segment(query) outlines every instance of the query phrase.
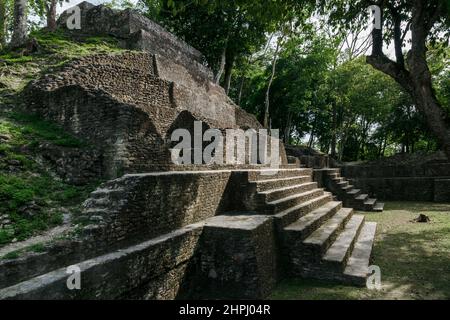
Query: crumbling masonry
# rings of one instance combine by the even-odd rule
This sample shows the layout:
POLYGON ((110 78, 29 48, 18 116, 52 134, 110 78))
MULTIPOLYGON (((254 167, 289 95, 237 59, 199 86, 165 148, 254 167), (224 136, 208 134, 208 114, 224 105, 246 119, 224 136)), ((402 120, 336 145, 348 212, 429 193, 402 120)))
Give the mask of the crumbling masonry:
MULTIPOLYGON (((0 262, 0 298, 94 299, 255 298, 265 298, 280 278, 290 276, 301 276, 365 284, 376 225, 364 221, 364 216, 356 215, 312 181, 312 169, 300 167, 298 162, 288 164, 283 148, 281 153, 282 167, 274 172, 261 165, 220 165, 174 166, 170 160, 170 134, 176 128, 192 129, 193 120, 201 120, 207 128, 263 128, 256 119, 235 105, 212 80, 211 70, 204 66, 201 54, 154 23, 130 10, 118 11, 82 3, 82 33, 115 35, 127 48, 139 50, 115 55, 97 55, 73 61, 61 69, 30 84, 26 90, 29 110, 57 123, 89 143, 102 177, 111 179, 94 192, 84 204, 81 220, 85 222, 75 237, 55 242, 48 246, 46 252, 0 262), (75 264, 81 268, 81 290, 68 290, 66 268, 75 264)), ((63 14, 59 23, 62 27, 67 16, 63 14)))

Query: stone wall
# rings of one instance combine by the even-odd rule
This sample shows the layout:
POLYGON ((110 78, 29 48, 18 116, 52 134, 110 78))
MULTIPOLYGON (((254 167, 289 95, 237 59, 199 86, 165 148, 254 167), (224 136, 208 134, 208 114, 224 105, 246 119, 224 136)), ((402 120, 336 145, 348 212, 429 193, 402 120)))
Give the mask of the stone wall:
MULTIPOLYGON (((100 54, 81 58, 67 64, 62 69, 29 84, 25 91, 26 106, 27 110, 59 124, 79 138, 88 142, 97 150, 98 160, 102 165, 100 169, 104 178, 113 178, 128 173, 174 170, 169 151, 172 146, 170 139, 172 131, 183 127, 192 133, 194 120, 204 122, 204 130, 216 127, 224 132, 228 129, 251 128, 257 130, 262 128, 254 116, 237 107, 224 93, 222 88, 210 82, 200 86, 195 80, 185 80, 190 77, 186 69, 162 57, 157 57, 148 53, 129 52, 117 55, 100 54), (184 80, 173 82, 177 79, 183 79, 182 75, 187 75, 184 80), (189 88, 183 84, 191 84, 189 88)), ((280 154, 282 163, 286 163, 286 156, 281 143, 280 154)))
POLYGON ((310 168, 320 169, 324 168, 328 168, 330 164, 329 162, 329 158, 328 154, 325 154, 311 148, 301 146, 285 145, 287 156, 294 157, 300 160, 300 163, 310 168))
POLYGON ((262 299, 269 295, 278 279, 277 252, 274 229, 274 221, 270 216, 219 216, 209 219, 205 224, 201 240, 198 262, 199 266, 196 275, 196 282, 201 284, 201 289, 193 293, 196 298, 211 299, 217 298, 240 299, 262 299))
MULTIPOLYGON (((98 159, 102 164, 101 171, 106 178, 116 177, 126 173, 157 171, 173 169, 170 154, 171 143, 170 136, 175 129, 184 128, 193 131, 193 121, 203 121, 205 130, 209 128, 217 128, 225 131, 226 128, 249 128, 258 129, 262 127, 253 116, 235 106, 219 91, 212 89, 203 92, 164 80, 157 76, 161 71, 155 57, 147 53, 128 52, 120 55, 96 55, 79 59, 68 64, 57 73, 45 76, 29 85, 25 92, 28 110, 61 125, 81 139, 91 144, 98 150, 98 159)), ((287 157, 281 151, 282 161, 287 157)))
POLYGON ((173 232, 77 263, 81 271, 81 290, 68 290, 66 283, 68 276, 66 267, 62 267, 33 278, 0 290, 0 299, 75 299, 165 299, 188 298, 263 298, 268 295, 278 279, 274 229, 271 217, 255 216, 218 216, 199 223, 186 226, 173 232), (236 223, 245 218, 244 223, 236 223))
POLYGON ((445 181, 450 179, 450 163, 441 161, 433 161, 429 162, 416 164, 402 164, 354 165, 343 165, 341 174, 351 180, 354 185, 364 191, 384 200, 429 201, 450 201, 450 197, 449 193, 445 191, 445 181))
MULTIPOLYGON (((176 63, 185 67, 195 78, 204 82, 213 78, 212 71, 205 66, 205 60, 201 52, 190 46, 185 42, 164 29, 159 25, 131 9, 122 10, 115 10, 103 5, 95 6, 88 2, 83 2, 78 5, 81 12, 81 30, 74 29, 70 31, 75 35, 103 35, 114 36, 121 39, 124 47, 130 49, 150 52, 150 53, 164 56, 176 63)), ((70 15, 65 10, 58 20, 58 26, 62 29, 67 30, 67 19, 70 15)))
POLYGON ((0 261, 0 268, 5 271, 0 274, 0 298, 34 298, 59 299, 78 298, 95 299, 120 298, 171 299, 183 297, 205 297, 214 291, 223 297, 236 297, 233 290, 217 292, 218 288, 225 284, 229 288, 239 288, 239 295, 249 298, 263 298, 268 294, 278 278, 278 271, 274 221, 271 217, 254 215, 246 216, 222 215, 228 212, 236 212, 241 205, 249 175, 247 171, 173 172, 129 175, 106 183, 96 190, 86 202, 81 216, 76 217, 80 230, 74 237, 48 244, 46 252, 32 253, 18 259, 0 261), (65 284, 67 278, 66 267, 75 263, 82 269, 82 291, 68 291, 65 284), (235 189, 240 185, 242 192, 236 194, 235 189))
POLYGON ((68 275, 66 267, 60 268, 19 284, 0 290, 0 299, 12 298, 17 299, 63 299, 116 299, 122 296, 129 298, 162 299, 175 299, 180 292, 179 288, 184 282, 186 268, 189 261, 196 251, 202 228, 202 225, 192 225, 166 235, 128 247, 127 248, 77 263, 81 270, 81 290, 68 290, 66 284, 68 275))
POLYGON ((118 242, 127 239, 151 238, 206 219, 226 211, 231 205, 225 192, 230 181, 231 171, 207 171, 205 172, 187 172, 155 173, 126 175, 121 178, 108 182, 92 194, 91 198, 84 203, 84 214, 93 223, 100 227, 92 231, 98 241, 105 244, 118 242))
POLYGON ((30 252, 18 259, 8 260, 0 260, 0 268, 5 271, 0 273, 0 289, 52 270, 97 256, 118 248, 173 232, 173 231, 229 211, 235 211, 243 207, 243 202, 246 197, 243 193, 235 193, 236 187, 246 191, 248 176, 245 171, 215 170, 217 171, 171 172, 128 175, 105 183, 99 187, 83 205, 83 213, 74 217, 76 223, 73 230, 67 233, 67 238, 46 245, 44 252, 36 253, 30 252))

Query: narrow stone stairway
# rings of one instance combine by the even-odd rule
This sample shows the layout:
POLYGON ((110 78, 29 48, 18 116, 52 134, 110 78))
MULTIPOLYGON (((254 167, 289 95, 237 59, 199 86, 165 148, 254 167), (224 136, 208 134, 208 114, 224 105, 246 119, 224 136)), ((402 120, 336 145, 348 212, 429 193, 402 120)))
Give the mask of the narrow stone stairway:
POLYGON ((331 169, 323 169, 327 175, 326 180, 326 184, 328 189, 338 196, 336 197, 343 202, 345 206, 353 208, 357 210, 366 211, 382 212, 384 207, 384 203, 378 202, 377 199, 369 197, 369 194, 363 194, 360 189, 355 188, 346 178, 341 176, 340 169, 336 168, 331 169))
POLYGON ((342 202, 333 200, 333 194, 317 187, 317 183, 312 181, 312 169, 305 168, 282 169, 273 175, 263 174, 264 170, 249 173, 249 183, 257 189, 256 198, 259 212, 274 216, 276 223, 276 227, 280 234, 284 251, 287 255, 289 272, 297 276, 320 279, 333 280, 359 285, 364 285, 368 274, 368 270, 377 223, 365 222, 365 216, 354 214, 353 209, 343 207, 342 202))

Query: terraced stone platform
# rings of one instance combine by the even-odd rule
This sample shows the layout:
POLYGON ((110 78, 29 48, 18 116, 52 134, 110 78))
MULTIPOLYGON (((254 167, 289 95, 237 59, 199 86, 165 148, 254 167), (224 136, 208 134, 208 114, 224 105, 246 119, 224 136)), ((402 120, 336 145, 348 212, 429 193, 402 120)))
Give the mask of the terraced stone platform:
MULTIPOLYGON (((0 286, 0 298, 7 299, 113 299, 126 298, 149 299, 204 298, 265 298, 280 278, 291 276, 309 277, 362 285, 366 281, 376 225, 364 222, 364 216, 353 214, 353 209, 343 207, 341 202, 333 201, 331 193, 325 191, 312 182, 312 169, 287 167, 276 171, 265 169, 165 172, 126 175, 103 185, 86 201, 83 213, 90 221, 77 242, 87 242, 86 246, 79 246, 77 250, 91 250, 93 242, 103 246, 103 250, 90 256, 71 253, 71 258, 64 256, 69 251, 60 250, 60 266, 32 270, 38 260, 20 261, 28 268, 29 276, 23 275, 18 282, 0 286), (65 285, 67 278, 66 267, 76 264, 82 269, 82 290, 69 291, 65 285), (248 197, 255 199, 252 210, 237 210, 248 197), (190 191, 182 200, 177 194, 189 185, 190 191), (169 194, 179 200, 171 203, 169 194)), ((44 253, 39 259, 46 259, 44 253)))
POLYGON ((341 176, 341 170, 337 168, 325 168, 321 169, 315 170, 316 180, 320 180, 323 185, 336 196, 339 200, 343 201, 344 205, 361 211, 370 211, 379 212, 383 211, 384 203, 377 201, 377 199, 371 197, 367 194, 363 193, 362 190, 355 187, 345 177, 341 176))
POLYGON ((284 249, 288 256, 289 265, 287 269, 289 274, 311 278, 334 280, 339 280, 348 283, 364 284, 366 280, 376 226, 372 223, 365 223, 364 215, 353 215, 353 208, 344 208, 341 201, 333 201, 332 194, 321 188, 317 188, 317 183, 312 181, 312 169, 301 168, 293 170, 284 170, 279 174, 268 179, 258 175, 250 183, 256 185, 257 195, 260 199, 259 210, 274 216, 280 235, 284 249))

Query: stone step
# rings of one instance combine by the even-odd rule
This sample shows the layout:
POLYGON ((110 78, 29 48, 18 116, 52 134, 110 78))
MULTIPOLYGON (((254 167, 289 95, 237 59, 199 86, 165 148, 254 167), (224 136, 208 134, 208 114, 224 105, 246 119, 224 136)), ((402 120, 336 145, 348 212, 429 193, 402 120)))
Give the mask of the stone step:
POLYGON ((338 168, 327 168, 326 170, 328 174, 339 173, 340 175, 340 169, 338 168))
POLYGON ((338 178, 340 177, 340 173, 338 172, 327 172, 328 176, 332 178, 338 178))
POLYGON ((374 206, 377 200, 378 199, 372 198, 368 198, 370 199, 366 199, 364 202, 365 205, 368 206, 374 206))
POLYGON ((257 181, 261 181, 277 179, 283 178, 303 176, 312 176, 312 169, 308 168, 296 168, 294 169, 272 169, 250 170, 248 172, 248 180, 252 182, 257 181))
POLYGON ((372 211, 378 212, 382 212, 384 208, 384 203, 378 202, 378 200, 372 209, 372 211))
POLYGON ((342 208, 332 217, 319 228, 303 241, 303 244, 308 246, 315 247, 314 251, 318 253, 322 257, 329 247, 334 241, 347 222, 352 216, 354 210, 350 208, 342 208))
POLYGON ((368 196, 368 194, 361 194, 357 196, 356 195, 355 200, 361 201, 363 201, 367 200, 368 196))
POLYGON ((299 205, 290 208, 274 215, 274 217, 276 220, 277 227, 281 230, 285 227, 295 222, 301 217, 331 201, 332 201, 332 194, 328 192, 324 192, 322 196, 317 197, 307 201, 299 205))
POLYGON ((342 182, 338 182, 337 185, 342 188, 343 187, 345 187, 349 185, 349 182, 347 181, 340 181, 342 182))
POLYGON ((281 199, 292 195, 301 193, 312 190, 317 188, 317 183, 315 182, 306 182, 308 183, 303 183, 301 184, 274 189, 261 192, 260 193, 264 198, 266 202, 269 202, 281 199))
POLYGON ((364 285, 366 281, 368 274, 368 269, 376 231, 376 222, 366 222, 363 226, 359 236, 355 244, 351 255, 348 260, 347 265, 344 271, 344 276, 346 276, 350 282, 355 284, 364 285))
POLYGON ((295 238, 301 240, 305 239, 325 221, 335 214, 339 210, 342 208, 342 203, 337 201, 331 201, 307 214, 303 216, 295 222, 291 224, 284 228, 284 232, 295 232, 296 234, 295 238))
POLYGON ((375 204, 376 204, 377 200, 378 199, 373 198, 369 198, 365 200, 363 204, 364 208, 362 209, 365 211, 372 211, 375 204))
POLYGON ((349 195, 356 196, 360 194, 361 190, 359 189, 352 189, 349 191, 347 191, 348 196, 349 195))
POLYGON ((347 261, 352 251, 359 234, 364 223, 365 215, 353 215, 346 225, 344 229, 337 238, 335 242, 331 246, 324 255, 323 260, 330 264, 334 265, 334 269, 340 273, 343 273, 347 261))
POLYGON ((332 180, 336 183, 343 182, 344 180, 344 178, 342 177, 338 177, 336 178, 332 178, 332 180))
POLYGON ((267 202, 267 213, 270 214, 278 213, 307 201, 318 197, 324 194, 324 190, 320 188, 311 190, 290 196, 284 198, 269 202, 267 202))
POLYGON ((100 189, 97 189, 90 194, 90 198, 99 198, 121 196, 126 191, 122 188, 111 189, 109 188, 104 188, 100 189))
POLYGON ((340 188, 345 191, 353 189, 354 186, 349 184, 349 186, 348 184, 347 186, 340 188))
POLYGON ((276 179, 262 180, 255 182, 251 182, 257 185, 256 186, 257 191, 262 192, 269 190, 280 188, 284 187, 297 185, 313 181, 310 175, 305 175, 303 176, 299 176, 284 178, 276 179))

